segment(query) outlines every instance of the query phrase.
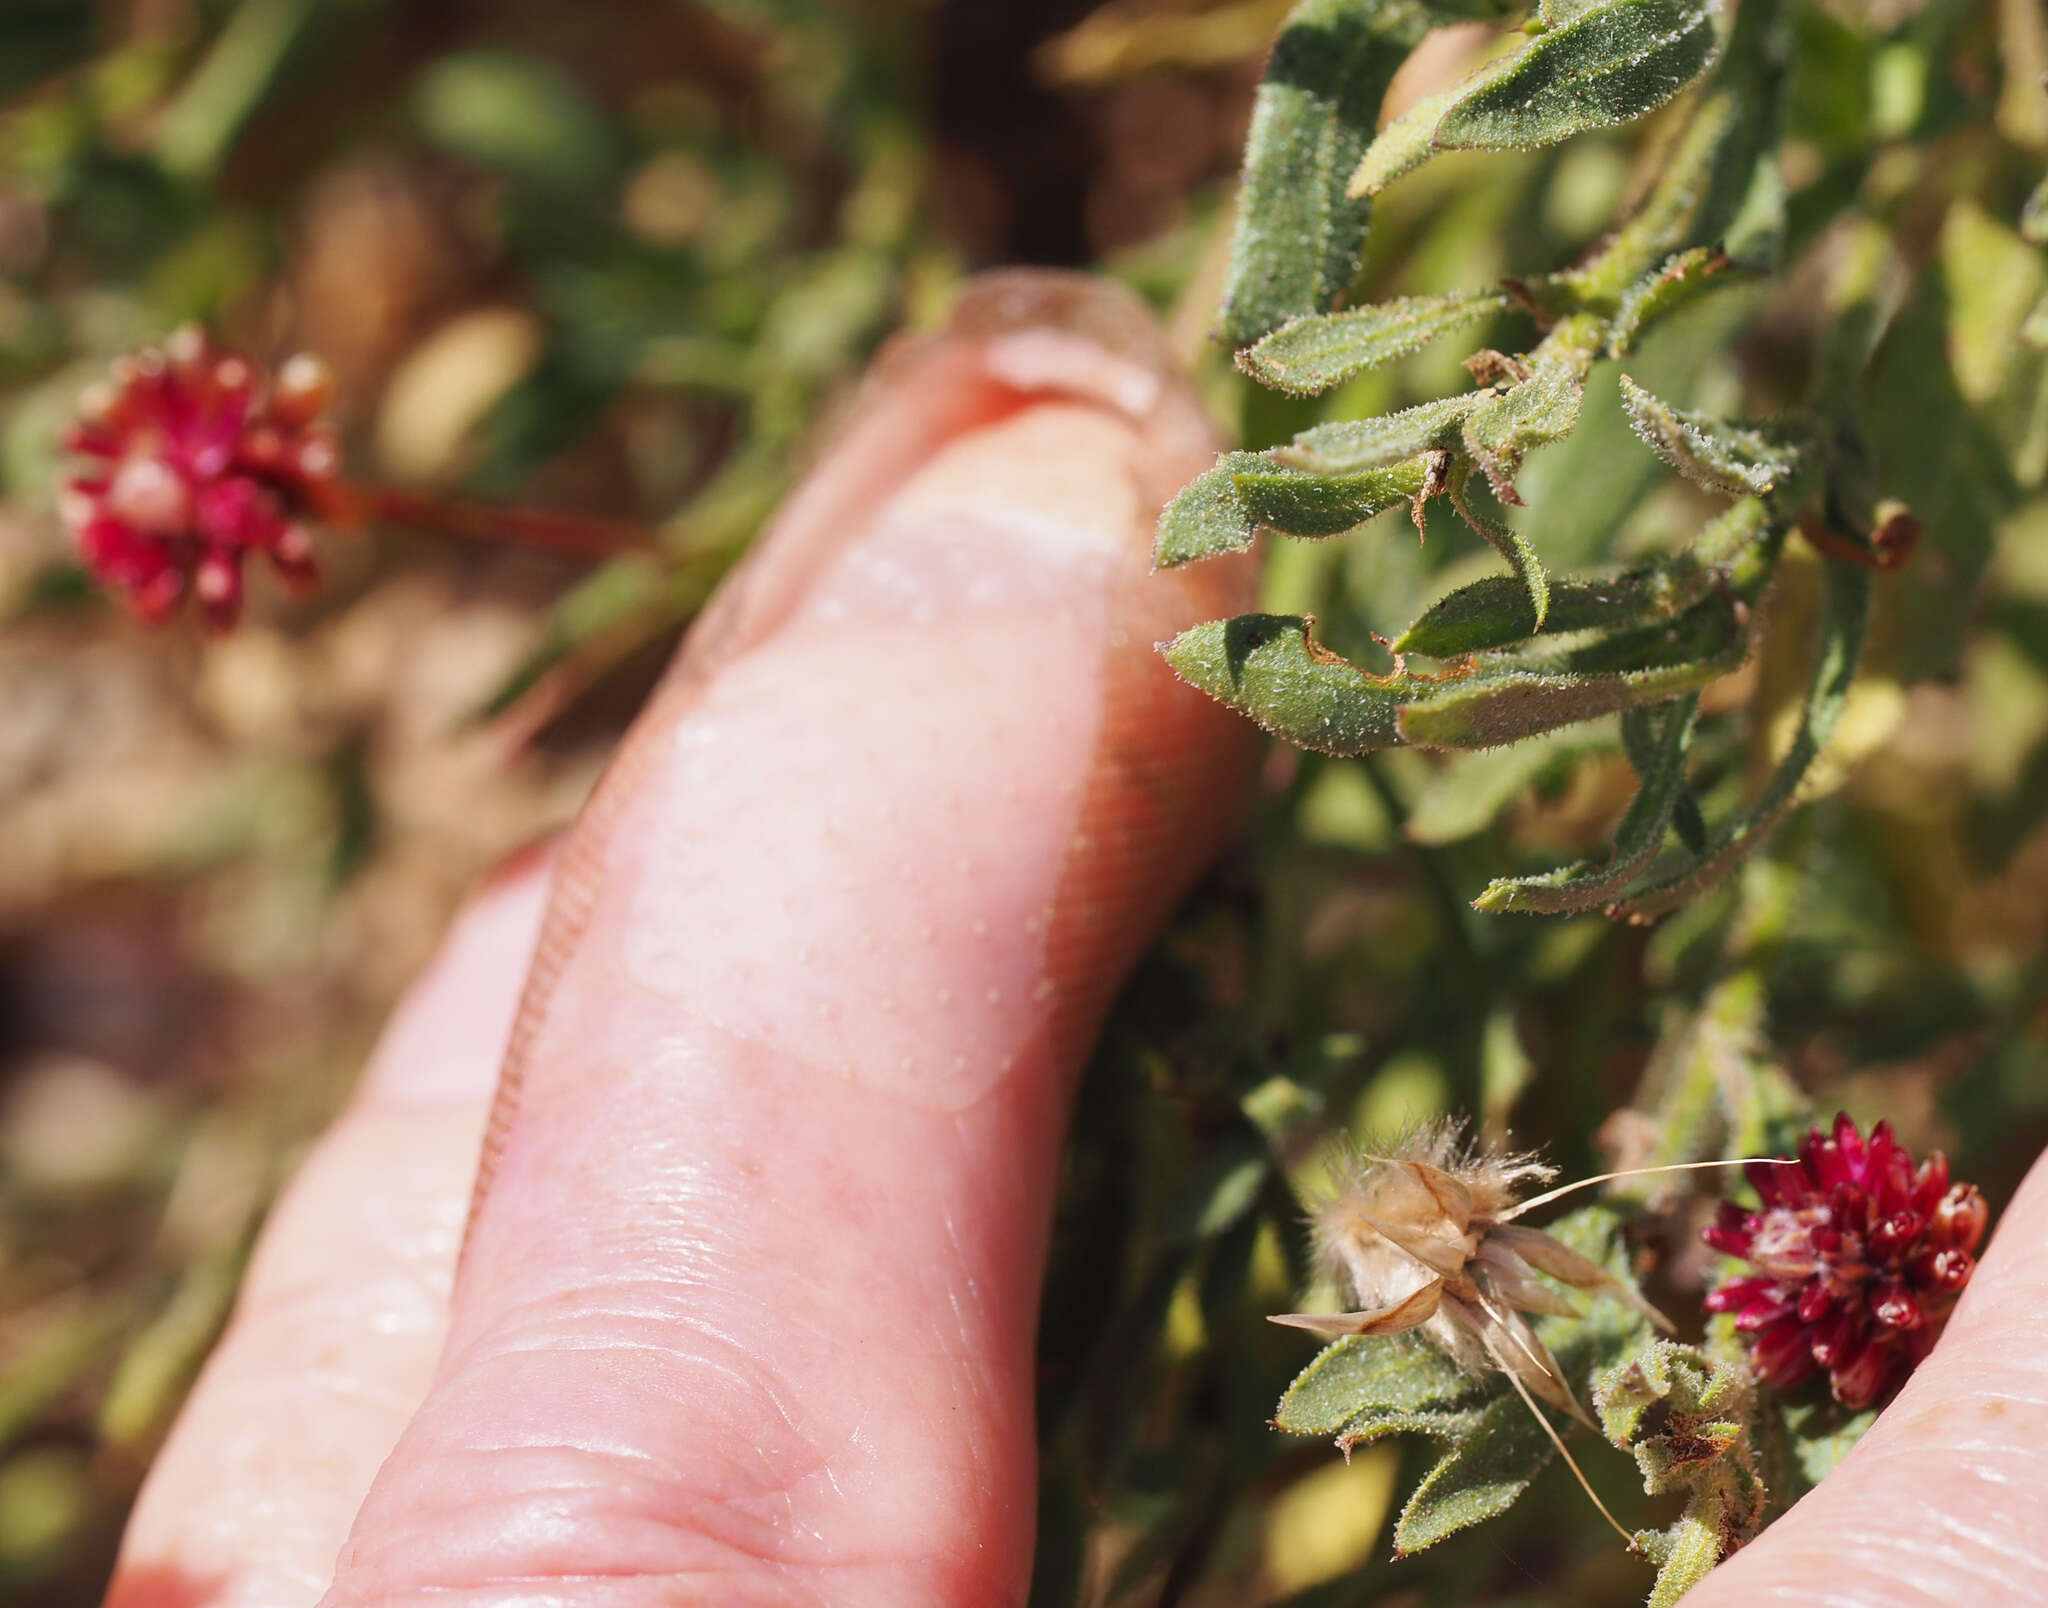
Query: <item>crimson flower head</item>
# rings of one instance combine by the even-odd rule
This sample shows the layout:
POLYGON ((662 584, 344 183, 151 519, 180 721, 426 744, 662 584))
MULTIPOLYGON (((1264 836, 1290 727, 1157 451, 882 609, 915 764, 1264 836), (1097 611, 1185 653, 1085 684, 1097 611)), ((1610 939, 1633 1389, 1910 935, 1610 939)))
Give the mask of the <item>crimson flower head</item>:
POLYGON ((1835 1398, 1853 1411, 1886 1399, 1932 1347, 1975 1268, 1975 1252, 1987 1228, 1988 1210, 1981 1194, 1970 1183, 1951 1183, 1946 1156, 1935 1150, 1919 1166, 1882 1121, 1866 1139, 1846 1114, 1837 1116, 1830 1135, 1815 1127, 1801 1143, 1796 1164, 1751 1163, 1747 1174, 1762 1203, 1753 1212, 1727 1201, 1701 1237, 1718 1251, 1747 1260, 1757 1271, 1722 1284, 1705 1300, 1708 1310, 1734 1313, 1737 1328, 1750 1336, 1750 1357, 1762 1380, 1788 1390, 1825 1369, 1835 1398))
POLYGON ((66 449, 92 462, 68 482, 62 506, 82 558, 97 577, 152 622, 170 615, 189 591, 211 629, 228 629, 240 613, 246 556, 260 551, 285 581, 307 587, 318 580, 309 525, 337 508, 339 455, 335 439, 319 422, 332 388, 325 366, 311 356, 292 357, 267 384, 247 358, 217 351, 199 330, 187 327, 164 343, 118 360, 108 382, 92 385, 80 398, 78 422, 65 439, 66 449))

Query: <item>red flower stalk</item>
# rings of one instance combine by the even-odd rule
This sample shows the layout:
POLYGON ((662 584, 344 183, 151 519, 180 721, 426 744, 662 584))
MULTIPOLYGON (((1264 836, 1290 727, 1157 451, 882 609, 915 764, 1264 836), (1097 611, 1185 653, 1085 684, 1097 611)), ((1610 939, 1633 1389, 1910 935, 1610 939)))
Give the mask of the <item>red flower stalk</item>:
POLYGON ((115 363, 110 382, 93 386, 80 398, 80 418, 64 445, 94 464, 69 482, 62 506, 85 564, 147 620, 163 619, 191 592, 210 628, 226 629, 240 614, 246 556, 262 552, 285 581, 307 587, 318 581, 309 523, 333 515, 339 506, 337 443, 319 421, 332 389, 325 366, 309 355, 291 358, 266 385, 249 360, 216 351, 199 330, 187 327, 159 348, 146 348, 115 363))
POLYGON ((116 362, 109 382, 91 386, 79 400, 79 420, 64 445, 92 464, 68 482, 61 506, 83 559, 96 576, 149 621, 165 619, 190 592, 210 629, 225 630, 240 616, 247 556, 261 552, 284 581, 304 589, 319 580, 310 527, 316 523, 353 527, 373 518, 592 557, 650 544, 644 529, 574 513, 466 503, 425 493, 345 482, 336 437, 319 422, 333 389, 325 365, 307 353, 290 358, 266 383, 248 359, 215 349, 196 327, 116 362))
POLYGON ((1762 1204, 1753 1212, 1727 1201, 1702 1236, 1715 1249, 1750 1262, 1757 1272, 1725 1282, 1706 1297, 1708 1311, 1735 1313, 1736 1327, 1750 1336, 1750 1359, 1763 1381, 1783 1391, 1826 1369, 1835 1399, 1854 1410, 1888 1398, 1932 1347, 1975 1268, 1974 1253, 1987 1228, 1988 1208, 1974 1185, 1950 1182, 1947 1158, 1936 1150, 1917 1166, 1883 1121, 1865 1139, 1845 1113, 1836 1118, 1831 1136, 1813 1128, 1800 1144, 1797 1164, 1751 1163, 1746 1173, 1762 1204))

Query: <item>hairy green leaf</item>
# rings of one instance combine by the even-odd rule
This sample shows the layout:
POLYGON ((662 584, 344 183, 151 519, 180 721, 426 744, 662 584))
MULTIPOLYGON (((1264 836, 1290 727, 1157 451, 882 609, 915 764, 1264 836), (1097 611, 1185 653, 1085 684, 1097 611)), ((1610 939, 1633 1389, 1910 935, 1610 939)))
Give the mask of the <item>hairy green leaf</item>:
POLYGON ((1434 143, 1441 148, 1528 149, 1557 143, 1579 133, 1632 121, 1667 102, 1713 64, 1719 44, 1714 5, 1706 0, 1608 0, 1533 38, 1519 53, 1481 72, 1478 82, 1446 111, 1435 128, 1434 143))
POLYGON ((1317 475, 1268 464, 1264 469, 1240 471, 1232 477, 1238 499, 1258 524, 1292 536, 1318 537, 1342 534, 1388 508, 1413 501, 1430 482, 1427 458, 1418 456, 1388 466, 1355 473, 1317 475))
POLYGON ((1825 567, 1826 597, 1820 643, 1802 716, 1792 744, 1757 803, 1714 836, 1705 849, 1652 872, 1647 881, 1617 905, 1616 913, 1641 920, 1669 910, 1720 879, 1756 850, 1795 802, 1802 781, 1840 723, 1861 651, 1870 605, 1870 572, 1848 564, 1830 563, 1825 567))
POLYGON ((1298 316, 1328 311, 1349 287, 1359 268, 1371 203, 1346 198, 1346 182, 1372 139, 1381 100, 1394 72, 1427 31, 1447 17, 1417 0, 1301 0, 1283 27, 1256 98, 1244 164, 1237 223, 1222 313, 1223 336, 1236 346, 1250 345, 1298 316))
POLYGON ((1685 795, 1685 756, 1697 718, 1699 696, 1691 693, 1657 709, 1629 711, 1624 717, 1625 744, 1642 781, 1636 796, 1618 828, 1605 860, 1578 862, 1541 875, 1494 881, 1474 902, 1475 908, 1498 913, 1561 913, 1598 909, 1620 892, 1653 860, 1664 841, 1679 799, 1685 795))
POLYGON ((1469 292, 1446 296, 1401 298, 1340 313, 1295 318, 1239 355, 1240 366, 1262 383, 1294 395, 1315 395, 1401 358, 1447 334, 1479 322, 1505 309, 1509 299, 1501 292, 1469 292))
MULTIPOLYGON (((1711 581, 1707 571, 1691 562, 1674 561, 1609 578, 1553 581, 1543 632, 1561 634, 1602 627, 1622 628, 1675 617, 1703 597, 1711 581)), ((1452 591, 1429 608, 1394 644, 1395 651, 1442 658, 1511 647, 1537 634, 1538 626, 1528 589, 1512 578, 1489 576, 1452 591)))
POLYGON ((1458 1368, 1444 1353, 1419 1339, 1410 1337, 1350 1337, 1333 1342, 1317 1355, 1286 1390, 1273 1421, 1275 1427, 1292 1434, 1347 1438, 1353 1446, 1378 1435, 1430 1429, 1424 1418, 1470 1420, 1488 1393, 1485 1381, 1458 1368))
POLYGON ((1624 375, 1619 382, 1623 403, 1637 436, 1669 465, 1706 489, 1760 496, 1773 490, 1798 468, 1799 449, 1782 439, 1703 414, 1674 409, 1624 375))
POLYGON ((1397 742, 1395 714, 1417 683, 1401 673, 1378 679, 1310 641, 1310 621, 1293 616, 1250 615, 1193 626, 1163 649, 1168 664, 1190 684, 1300 746, 1347 757, 1397 742))
POLYGON ((1731 601, 1717 596, 1706 600, 1668 627, 1620 633, 1545 659, 1505 660, 1460 680, 1443 683, 1402 706, 1394 721, 1401 740, 1421 746, 1490 747, 1562 726, 1693 692, 1741 665, 1748 639, 1731 601))
POLYGON ((1763 1524, 1768 1498, 1753 1444, 1757 1405, 1748 1367, 1738 1358, 1726 1361, 1698 1347, 1651 1337, 1629 1356, 1604 1372, 1594 1390, 1595 1403, 1604 1430, 1616 1445, 1634 1452, 1648 1494, 1683 1493, 1687 1506, 1669 1530, 1637 1537, 1659 1570, 1649 1603, 1673 1604, 1727 1554, 1751 1538, 1763 1524))
POLYGON ((1450 1449, 1417 1486, 1399 1516, 1394 1535, 1396 1554, 1404 1555, 1424 1549, 1461 1530, 1504 1512, 1520 1497, 1555 1453, 1552 1445, 1518 1396, 1501 1395, 1451 1442, 1450 1449))
POLYGON ((1468 494, 1469 466, 1461 461, 1450 473, 1449 494, 1456 512, 1507 561, 1524 593, 1535 633, 1543 629, 1550 607, 1550 579, 1537 553, 1522 533, 1473 509, 1468 494))
POLYGON ((1237 452, 1224 455, 1215 466, 1184 487, 1162 512, 1155 535, 1154 555, 1157 566, 1170 568, 1248 548, 1256 536, 1258 521, 1238 495, 1234 477, 1243 472, 1270 469, 1272 459, 1260 453, 1237 452))
POLYGON ((1645 331, 1659 321, 1731 281, 1734 261, 1718 248, 1697 245, 1671 257, 1624 292, 1608 333, 1607 353, 1619 358, 1630 354, 1645 331))
POLYGON ((1457 443, 1460 425, 1488 400, 1491 392, 1481 391, 1462 394, 1384 415, 1317 426, 1296 436, 1292 443, 1275 451, 1273 457, 1288 467, 1319 475, 1343 475, 1390 466, 1400 460, 1457 443))
POLYGON ((1522 501, 1514 488, 1514 477, 1528 451, 1566 436, 1577 425, 1587 376, 1604 336, 1603 324, 1591 314, 1578 314, 1560 321, 1529 358, 1529 377, 1481 405, 1466 421, 1463 436, 1466 451, 1486 474, 1497 498, 1516 505, 1522 501))

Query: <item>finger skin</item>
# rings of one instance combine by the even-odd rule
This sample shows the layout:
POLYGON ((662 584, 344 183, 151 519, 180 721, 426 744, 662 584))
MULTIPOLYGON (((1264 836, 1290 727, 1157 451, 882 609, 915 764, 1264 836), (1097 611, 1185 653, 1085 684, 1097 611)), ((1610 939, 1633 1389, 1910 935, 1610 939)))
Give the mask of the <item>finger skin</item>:
POLYGON ((1021 1600, 1028 1576, 1036 1454, 1031 1413, 1032 1336, 1058 1150, 1078 1062, 1122 973, 1233 822, 1256 747, 1246 727, 1170 678, 1153 645, 1182 625, 1244 606, 1249 573, 1237 564, 1153 577, 1148 543, 1155 512, 1214 450, 1191 399, 1145 349, 1150 324, 1131 302, 1064 277, 1008 277, 972 296, 946 338, 897 360, 632 735, 568 845, 497 1105, 440 1372, 360 1513, 328 1602, 999 1603, 1021 1600))
POLYGON ((1842 1463, 1751 1546, 1717 1569, 1686 1600, 1688 1608, 1754 1608, 1759 1604, 1796 1604, 1803 1608, 1947 1608, 2048 1602, 2048 1553, 2042 1515, 2048 1496, 2048 1345, 2042 1318, 2048 1308, 2048 1158, 2024 1180, 1935 1351, 1842 1463))
POLYGON ((353 1102, 302 1167, 267 1222, 233 1318, 139 1495, 109 1594, 110 1608, 308 1608, 328 1586, 334 1560, 372 1478, 427 1389, 442 1343, 460 1233, 491 1095, 546 902, 550 865, 545 855, 528 855, 494 879, 461 916, 436 960, 396 1011, 353 1102))

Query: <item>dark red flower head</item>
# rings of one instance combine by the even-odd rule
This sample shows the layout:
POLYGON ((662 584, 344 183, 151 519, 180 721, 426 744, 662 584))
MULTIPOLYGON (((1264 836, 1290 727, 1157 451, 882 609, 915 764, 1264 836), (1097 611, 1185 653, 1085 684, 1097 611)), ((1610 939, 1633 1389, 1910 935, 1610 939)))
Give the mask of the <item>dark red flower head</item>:
POLYGON ((267 384, 247 359, 215 350, 196 328, 116 362, 109 382, 92 386, 80 398, 79 421, 64 441, 67 449, 95 462, 69 482, 63 508, 81 555, 92 571, 150 621, 166 617, 190 591, 209 626, 224 630, 240 613, 245 556, 261 551, 286 581, 307 586, 318 580, 308 524, 336 507, 337 444, 319 421, 332 389, 325 367, 309 356, 291 358, 267 384))
POLYGON ((1727 1201, 1702 1236, 1710 1246, 1750 1262, 1757 1272, 1725 1282, 1706 1298, 1709 1311, 1734 1312, 1737 1328, 1750 1335, 1751 1361, 1765 1382, 1785 1390, 1826 1369, 1835 1399, 1855 1410, 1885 1399, 1930 1350, 1975 1267, 1974 1253, 1987 1228, 1988 1208, 1974 1185, 1950 1182, 1947 1159, 1937 1150, 1917 1166, 1883 1121, 1865 1139, 1847 1115, 1837 1115, 1831 1136, 1815 1127, 1801 1143, 1796 1164, 1751 1163, 1747 1174, 1762 1203, 1754 1212, 1727 1201))

